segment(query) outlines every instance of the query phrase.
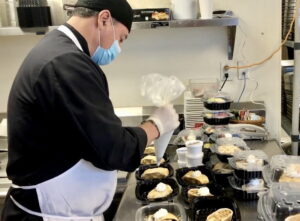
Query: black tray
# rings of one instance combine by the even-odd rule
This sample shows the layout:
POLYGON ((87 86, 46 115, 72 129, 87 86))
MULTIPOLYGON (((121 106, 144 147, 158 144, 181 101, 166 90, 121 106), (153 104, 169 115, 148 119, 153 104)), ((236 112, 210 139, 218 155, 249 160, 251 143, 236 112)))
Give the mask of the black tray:
MULTIPOLYGON (((232 189, 234 194, 237 199, 250 201, 251 200, 258 200, 259 196, 258 198, 258 192, 260 191, 254 192, 248 192, 241 189, 233 188, 235 187, 231 186, 232 189)), ((235 177, 228 177, 228 179, 233 179, 231 180, 235 182, 235 177)), ((238 186, 242 186, 237 183, 236 184, 238 186)))
POLYGON ((209 103, 205 101, 204 103, 204 107, 209 110, 226 110, 230 109, 231 102, 219 103, 209 103))
POLYGON ((209 169, 205 166, 200 166, 196 167, 187 167, 181 168, 176 170, 176 179, 178 183, 182 186, 189 186, 194 184, 190 184, 181 179, 186 173, 192 170, 199 170, 199 171, 207 176, 209 180, 209 184, 203 184, 206 185, 213 183, 213 178, 211 173, 209 169))
POLYGON ((228 177, 233 175, 231 174, 233 173, 224 174, 220 173, 216 173, 212 171, 212 173, 214 177, 215 183, 220 185, 224 187, 228 187, 229 186, 228 177))
POLYGON ((206 124, 213 125, 228 125, 231 118, 232 117, 218 118, 210 118, 204 117, 203 119, 206 124))
MULTIPOLYGON (((261 178, 263 177, 262 172, 263 171, 248 171, 241 169, 235 169, 234 167, 234 171, 237 178, 244 179, 249 179, 247 180, 251 179, 256 178, 261 178)), ((264 161, 264 165, 266 165, 269 163, 266 161, 264 161)))
POLYGON ((233 172, 233 171, 230 173, 219 173, 212 170, 212 169, 215 164, 212 165, 210 161, 209 163, 209 168, 214 178, 215 183, 220 185, 224 187, 228 187, 229 186, 228 179, 229 176, 232 176, 233 172))
POLYGON ((235 201, 230 198, 224 197, 218 197, 216 198, 208 198, 204 199, 198 198, 194 199, 193 203, 192 204, 192 219, 196 221, 206 221, 207 216, 214 212, 215 211, 222 208, 228 208, 232 210, 233 212, 233 216, 232 221, 241 221, 241 218, 240 211, 235 201))
POLYGON ((252 180, 250 179, 240 179, 240 178, 236 176, 235 171, 232 176, 233 176, 235 183, 239 186, 241 186, 250 182, 252 180))
POLYGON ((224 189, 220 186, 215 184, 209 184, 207 185, 195 185, 183 187, 182 188, 181 194, 184 201, 189 204, 192 201, 189 201, 188 196, 188 190, 193 189, 191 188, 208 187, 210 191, 210 192, 213 196, 198 197, 201 198, 208 198, 222 196, 224 195, 223 190, 224 189))
MULTIPOLYGON (((161 164, 169 163, 170 159, 169 154, 165 153, 163 157, 165 160, 165 162, 161 164)), ((141 159, 145 157, 145 156, 149 156, 150 155, 154 156, 156 154, 143 154, 141 158, 141 159)), ((150 164, 153 165, 157 165, 155 164, 150 164)))
POLYGON ((136 197, 137 199, 142 201, 145 203, 155 202, 168 201, 172 201, 174 197, 174 196, 178 195, 179 189, 178 185, 175 180, 170 178, 166 178, 166 179, 146 181, 141 181, 137 183, 135 191, 136 197), (147 199, 147 195, 150 191, 156 187, 158 183, 159 183, 162 182, 171 186, 173 190, 173 191, 169 196, 152 200, 147 199))
POLYGON ((164 163, 159 166, 155 165, 142 165, 136 170, 135 175, 136 179, 139 180, 145 180, 141 178, 141 176, 145 170, 152 168, 156 168, 160 167, 167 168, 169 171, 169 175, 165 178, 172 177, 174 173, 174 169, 173 168, 170 164, 166 163, 164 163))

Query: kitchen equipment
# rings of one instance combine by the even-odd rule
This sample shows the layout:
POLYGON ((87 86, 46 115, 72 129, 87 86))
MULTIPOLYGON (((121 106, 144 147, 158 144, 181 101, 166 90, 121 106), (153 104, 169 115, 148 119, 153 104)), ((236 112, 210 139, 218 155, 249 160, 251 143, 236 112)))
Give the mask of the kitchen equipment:
POLYGON ((40 27, 44 27, 51 26, 52 24, 50 9, 50 8, 47 3, 47 0, 19 0, 19 5, 17 8, 18 17, 19 21, 19 26, 22 28, 40 27))
POLYGON ((213 15, 213 0, 199 0, 200 11, 201 19, 212 19, 213 15))
POLYGON ((172 0, 173 12, 173 18, 176 19, 195 19, 197 18, 198 10, 198 4, 197 0, 172 0))
POLYGON ((240 134, 243 139, 246 140, 266 140, 268 137, 268 133, 265 128, 258 126, 250 124, 229 124, 228 126, 231 131, 237 134, 240 134))

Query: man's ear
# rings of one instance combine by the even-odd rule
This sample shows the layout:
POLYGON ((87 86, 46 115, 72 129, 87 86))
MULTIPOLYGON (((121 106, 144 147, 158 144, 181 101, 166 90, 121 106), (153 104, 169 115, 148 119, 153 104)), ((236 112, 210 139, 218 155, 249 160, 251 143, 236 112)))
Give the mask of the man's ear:
POLYGON ((109 27, 109 25, 111 21, 111 15, 109 11, 107 10, 102 10, 98 15, 98 20, 97 18, 98 22, 99 28, 103 30, 104 29, 108 27, 109 27))

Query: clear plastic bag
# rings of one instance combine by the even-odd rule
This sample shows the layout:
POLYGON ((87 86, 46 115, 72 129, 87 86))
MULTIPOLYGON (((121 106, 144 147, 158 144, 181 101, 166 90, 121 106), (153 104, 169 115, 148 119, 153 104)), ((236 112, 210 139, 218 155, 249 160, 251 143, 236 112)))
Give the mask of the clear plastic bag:
POLYGON ((184 92, 185 88, 183 84, 177 77, 173 76, 164 76, 160 74, 154 73, 150 74, 149 74, 142 77, 141 94, 149 99, 154 105, 159 107, 164 105, 169 104, 177 98, 184 92))
MULTIPOLYGON (((183 93, 185 89, 185 87, 181 81, 177 77, 173 76, 169 76, 169 77, 154 73, 142 77, 141 94, 149 99, 155 106, 160 107, 169 104, 183 93)), ((171 131, 161 135, 158 139, 154 141, 155 147, 156 147, 155 152, 157 159, 159 165, 160 160, 163 156, 169 143, 173 133, 173 131, 171 131)))

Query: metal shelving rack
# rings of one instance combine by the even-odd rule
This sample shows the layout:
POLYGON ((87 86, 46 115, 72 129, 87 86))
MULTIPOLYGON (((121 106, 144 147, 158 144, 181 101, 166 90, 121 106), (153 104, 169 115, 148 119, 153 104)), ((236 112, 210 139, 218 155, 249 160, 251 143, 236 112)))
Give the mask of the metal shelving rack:
MULTIPOLYGON (((187 28, 208 27, 227 27, 228 43, 228 60, 232 60, 233 56, 235 39, 236 33, 236 27, 239 22, 239 18, 235 17, 226 16, 222 17, 219 16, 212 19, 205 19, 183 20, 157 21, 133 22, 132 28, 133 30, 146 29, 150 29, 167 28, 171 29, 176 28, 187 28)), ((11 36, 34 35, 42 35, 48 32, 57 28, 59 26, 51 26, 44 28, 38 28, 22 29, 19 27, 0 27, 0 36, 11 36)))
MULTIPOLYGON (((296 0, 282 0, 282 39, 284 39, 290 27, 290 24, 293 18, 295 11, 296 0)), ((284 45, 290 48, 294 48, 294 34, 295 30, 294 27, 291 33, 288 37, 288 41, 284 45)))

